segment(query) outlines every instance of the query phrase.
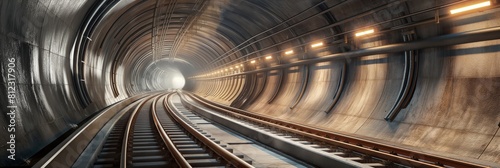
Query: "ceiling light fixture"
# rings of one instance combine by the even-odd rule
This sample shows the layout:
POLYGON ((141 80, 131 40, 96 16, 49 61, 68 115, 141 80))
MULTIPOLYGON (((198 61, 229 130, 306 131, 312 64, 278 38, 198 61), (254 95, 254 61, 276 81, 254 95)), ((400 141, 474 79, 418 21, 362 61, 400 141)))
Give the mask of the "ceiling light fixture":
POLYGON ((479 8, 486 7, 491 5, 491 2, 489 1, 485 1, 487 2, 483 2, 479 3, 464 7, 451 10, 450 11, 451 14, 454 14, 463 12, 479 8))
POLYGON ((368 30, 356 33, 355 36, 357 37, 366 35, 371 34, 375 32, 374 29, 369 29, 371 30, 368 30))
POLYGON ((311 47, 314 48, 318 47, 323 46, 323 42, 319 42, 319 43, 312 44, 311 47))

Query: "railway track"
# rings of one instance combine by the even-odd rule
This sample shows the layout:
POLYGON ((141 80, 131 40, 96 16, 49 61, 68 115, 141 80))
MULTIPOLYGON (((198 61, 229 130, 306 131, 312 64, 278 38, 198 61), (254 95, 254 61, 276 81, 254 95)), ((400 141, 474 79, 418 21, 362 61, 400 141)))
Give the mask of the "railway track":
POLYGON ((92 167, 95 167, 182 167, 253 167, 253 166, 230 152, 190 125, 170 109, 173 107, 168 107, 167 101, 171 94, 157 96, 153 96, 144 100, 133 110, 118 120, 109 134, 92 167))
POLYGON ((62 167, 56 165, 68 164, 74 167, 241 167, 253 167, 252 162, 259 167, 266 167, 265 163, 259 161, 264 155, 255 155, 255 151, 246 151, 252 146, 262 146, 253 149, 260 150, 260 153, 267 153, 266 157, 276 156, 289 158, 296 161, 282 161, 289 163, 297 161, 295 166, 306 167, 409 167, 465 167, 470 168, 486 166, 405 149, 379 143, 289 122, 278 120, 268 116, 257 114, 207 101, 200 97, 189 93, 170 93, 152 94, 127 105, 114 115, 103 113, 91 121, 87 130, 83 129, 61 148, 44 163, 39 167, 62 167), (100 130, 88 144, 75 162, 64 163, 67 158, 64 154, 74 149, 72 144, 81 143, 87 131, 95 130, 91 124, 98 124, 100 130), (243 141, 220 142, 225 140, 226 136, 220 136, 221 129, 232 135, 236 134, 247 140, 243 141), (217 133, 212 137, 210 133, 210 128, 215 129, 217 133), (238 148, 236 155, 228 145, 238 148), (98 120, 102 118, 107 124, 99 124, 104 122, 98 120), (268 152, 271 147, 273 152, 268 152))
MULTIPOLYGON (((346 163, 354 167, 458 167, 476 168, 483 167, 488 167, 481 165, 439 156, 405 149, 348 136, 298 124, 275 119, 268 116, 258 114, 210 102, 194 94, 177 92, 181 97, 184 104, 189 107, 208 118, 216 120, 220 123, 232 124, 241 123, 249 127, 254 127, 256 131, 261 131, 266 132, 258 134, 272 134, 276 139, 283 138, 294 141, 294 143, 285 141, 282 143, 297 144, 295 147, 306 146, 301 150, 308 150, 313 147, 317 153, 330 156, 341 161, 353 161, 359 164, 346 163), (210 114, 210 109, 224 116, 231 117, 236 122, 224 121, 215 114, 210 114)), ((303 160, 307 160, 308 156, 294 155, 293 151, 284 152, 303 160)), ((324 163, 310 163, 323 168, 329 164, 324 163)), ((242 128, 242 132, 249 131, 242 128)), ((260 141, 266 141, 264 138, 260 141)), ((286 148, 281 150, 287 150, 286 148)))

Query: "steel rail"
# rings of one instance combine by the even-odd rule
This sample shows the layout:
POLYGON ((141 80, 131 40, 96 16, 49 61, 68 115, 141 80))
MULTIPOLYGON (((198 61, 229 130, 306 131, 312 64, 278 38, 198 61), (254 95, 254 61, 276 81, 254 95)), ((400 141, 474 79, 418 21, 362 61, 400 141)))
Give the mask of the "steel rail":
MULTIPOLYGON (((186 168, 191 168, 191 166, 188 162, 179 151, 171 140, 166 132, 163 128, 157 115, 156 108, 157 101, 158 99, 156 97, 151 106, 151 111, 153 119, 154 125, 156 126, 157 130, 165 145, 173 156, 179 167, 186 168)), ((164 98, 165 100, 168 95, 167 94, 164 98)))
POLYGON ((165 98, 163 103, 164 107, 164 108, 168 114, 169 115, 180 125, 193 136, 210 149, 215 153, 220 156, 225 160, 227 161, 227 163, 239 168, 252 168, 253 166, 231 153, 214 142, 199 132, 183 120, 173 111, 176 111, 172 108, 171 101, 171 96, 174 94, 169 94, 166 99, 165 98))
POLYGON ((120 159, 120 168, 126 168, 127 166, 127 162, 128 150, 127 152, 128 146, 129 136, 134 123, 137 116, 138 111, 140 110, 145 103, 156 96, 158 96, 158 94, 145 99, 134 109, 134 110, 130 116, 129 120, 127 122, 123 139, 122 143, 122 147, 120 159))
POLYGON ((446 166, 457 167, 480 168, 488 167, 472 163, 458 160, 420 152, 387 145, 342 134, 328 131, 296 123, 278 120, 264 115, 253 113, 239 109, 229 107, 214 103, 210 103, 202 98, 188 92, 187 95, 197 102, 207 107, 211 108, 228 115, 265 125, 285 131, 313 139, 322 142, 337 146, 387 160, 401 164, 419 167, 441 167, 446 166))
POLYGON ((92 117, 86 122, 81 125, 77 130, 62 141, 44 156, 37 160, 33 161, 33 164, 28 166, 45 168, 46 167, 54 167, 54 165, 65 166, 70 166, 75 163, 78 158, 68 158, 65 156, 69 153, 74 154, 75 152, 79 154, 85 150, 80 145, 88 145, 94 136, 98 134, 98 130, 114 115, 118 113, 119 109, 124 105, 122 104, 135 103, 135 101, 139 101, 147 96, 140 94, 136 97, 134 96, 130 98, 114 103, 100 110, 92 117), (98 127, 99 129, 93 129, 98 127))

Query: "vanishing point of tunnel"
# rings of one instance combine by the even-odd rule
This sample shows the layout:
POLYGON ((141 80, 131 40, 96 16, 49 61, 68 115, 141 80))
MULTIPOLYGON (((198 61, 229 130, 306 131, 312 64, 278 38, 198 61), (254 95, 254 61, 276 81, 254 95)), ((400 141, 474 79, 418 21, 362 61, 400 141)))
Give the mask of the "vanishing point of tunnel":
POLYGON ((0 110, 0 167, 97 167, 105 165, 112 167, 145 167, 171 164, 180 167, 183 160, 195 167, 210 160, 215 165, 229 167, 290 167, 342 167, 341 163, 353 167, 425 167, 467 164, 500 168, 500 1, 496 0, 0 0, 0 110), (202 138, 192 141, 211 157, 204 160, 192 161, 179 144, 167 123, 178 121, 176 117, 190 124, 182 129, 188 138, 202 138), (160 152, 159 156, 139 155, 139 134, 154 140, 154 149, 160 152), (118 135, 115 161, 102 160, 107 144, 114 135, 118 135), (273 122, 252 126, 250 122, 273 122), (196 130, 209 138, 199 137, 196 130), (139 132, 143 128, 153 132, 139 132))

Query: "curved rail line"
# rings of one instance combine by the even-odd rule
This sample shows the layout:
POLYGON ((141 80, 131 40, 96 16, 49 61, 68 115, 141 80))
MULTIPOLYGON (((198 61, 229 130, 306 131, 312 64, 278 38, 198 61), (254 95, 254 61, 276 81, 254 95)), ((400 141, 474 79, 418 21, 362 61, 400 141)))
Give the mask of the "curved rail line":
MULTIPOLYGON (((191 166, 188 161, 184 158, 166 132, 161 124, 159 119, 157 115, 156 108, 152 108, 153 120, 156 128, 159 132, 159 134, 161 137, 166 146, 171 153, 173 157, 179 166, 185 168, 190 168, 191 166)), ((156 107, 156 102, 158 101, 154 101, 152 106, 155 107, 156 107)))
POLYGON ((125 168, 129 166, 134 167, 180 167, 184 168, 197 167, 236 167, 249 168, 253 166, 221 146, 193 127, 179 116, 177 111, 169 100, 172 93, 151 96, 142 100, 128 115, 124 115, 120 120, 121 124, 116 125, 111 133, 108 137, 104 146, 105 150, 101 150, 99 156, 107 156, 98 158, 94 163, 94 167, 118 167, 125 168), (115 154, 121 153, 118 158, 115 154))
POLYGON ((328 131, 296 123, 279 120, 264 115, 253 113, 247 111, 210 102, 198 96, 191 93, 186 93, 190 98, 204 106, 215 110, 227 115, 231 116, 272 128, 280 130, 280 131, 294 134, 311 139, 311 140, 346 149, 384 160, 386 164, 391 163, 397 163, 403 165, 419 167, 458 167, 477 168, 488 167, 473 163, 439 156, 392 146, 378 143, 373 141, 362 139, 328 131))
POLYGON ((129 119, 125 128, 122 143, 120 162, 120 167, 124 168, 128 166, 139 167, 171 166, 172 166, 169 158, 163 148, 164 145, 155 138, 158 136, 158 130, 154 129, 151 122, 151 113, 155 106, 152 106, 159 96, 154 96, 145 100, 138 105, 130 115, 129 119), (152 103, 149 110, 143 108, 147 108, 146 103, 152 103))
POLYGON ((172 104, 169 100, 172 95, 173 94, 169 94, 165 100, 164 103, 164 107, 166 111, 167 111, 170 117, 174 120, 181 126, 190 134, 194 137, 213 152, 221 158, 225 160, 228 164, 235 167, 248 168, 253 167, 253 166, 217 144, 199 132, 187 123, 181 119, 181 117, 177 114, 176 114, 172 104))

